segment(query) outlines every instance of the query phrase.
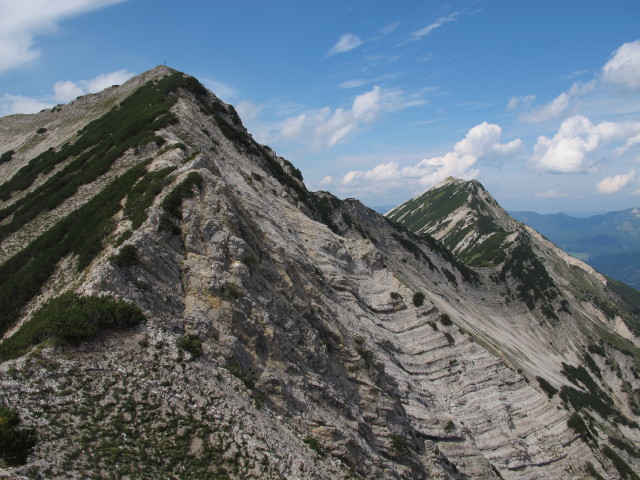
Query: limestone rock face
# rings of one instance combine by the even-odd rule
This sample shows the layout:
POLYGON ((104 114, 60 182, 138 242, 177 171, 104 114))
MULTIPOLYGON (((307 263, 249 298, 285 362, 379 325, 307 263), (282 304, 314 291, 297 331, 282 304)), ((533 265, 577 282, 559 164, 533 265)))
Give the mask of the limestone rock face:
MULTIPOLYGON (((4 469, 5 475, 50 478, 440 478, 583 479, 595 473, 617 479, 626 475, 612 466, 619 460, 637 471, 639 360, 632 307, 611 292, 596 273, 575 265, 549 244, 508 218, 482 213, 501 229, 500 238, 518 248, 517 237, 527 238, 527 256, 498 258, 474 269, 461 249, 450 249, 431 236, 415 234, 353 200, 340 200, 325 192, 308 192, 296 167, 253 140, 232 108, 204 89, 195 79, 161 66, 124 84, 60 107, 60 111, 0 119, 0 152, 15 151, 0 169, 3 181, 29 175, 26 165, 51 147, 57 152, 86 139, 96 125, 114 126, 90 146, 98 151, 106 137, 120 135, 126 145, 103 171, 93 166, 99 153, 88 156, 81 172, 97 171, 59 201, 28 216, 23 207, 58 173, 63 177, 86 150, 55 158, 59 162, 16 188, 0 187, 2 269, 27 251, 34 262, 45 262, 30 245, 51 234, 72 215, 77 222, 99 223, 98 248, 83 247, 82 237, 45 243, 55 261, 34 292, 1 318, 5 338, 0 345, 0 404, 19 412, 23 429, 34 428, 39 437, 24 465, 4 469), (17 353, 9 349, 24 333, 42 306, 68 289, 83 297, 106 295, 139 306, 147 321, 133 327, 104 330, 76 344, 42 338, 17 353), (158 114, 124 133, 103 118, 124 113, 140 97, 158 114), (522 276, 541 262, 550 281, 546 289, 522 276), (34 137, 37 128, 47 128, 47 140, 34 137)), ((0 293, 8 291, 14 278, 7 269, 0 271, 0 293)), ((483 243, 475 233, 463 241, 483 243)))

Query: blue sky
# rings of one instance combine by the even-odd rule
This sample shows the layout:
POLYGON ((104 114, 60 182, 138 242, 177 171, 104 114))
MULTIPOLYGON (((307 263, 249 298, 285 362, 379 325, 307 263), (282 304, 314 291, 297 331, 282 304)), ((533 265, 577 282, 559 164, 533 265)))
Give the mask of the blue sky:
POLYGON ((310 189, 326 189, 340 197, 357 197, 369 206, 394 205, 415 196, 449 175, 480 180, 506 209, 546 212, 571 211, 606 211, 640 206, 640 4, 637 0, 441 1, 283 1, 51 0, 0 0, 0 115, 34 112, 117 83, 162 63, 195 76, 222 99, 235 105, 251 133, 300 168, 310 189))

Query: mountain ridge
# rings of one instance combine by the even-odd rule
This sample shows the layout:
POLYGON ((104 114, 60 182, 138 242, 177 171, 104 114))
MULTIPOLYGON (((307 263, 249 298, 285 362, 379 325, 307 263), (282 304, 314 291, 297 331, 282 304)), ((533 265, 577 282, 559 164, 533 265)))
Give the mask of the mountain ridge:
POLYGON ((531 212, 511 212, 513 216, 520 221, 530 225, 565 250, 578 257, 608 276, 624 282, 637 289, 640 285, 639 281, 640 269, 640 210, 636 208, 627 209, 596 215, 586 218, 578 218, 563 214, 541 215, 531 212))
MULTIPOLYGON (((4 329, 15 332, 0 343, 1 406, 17 411, 25 428, 38 429, 38 439, 24 465, 5 470, 21 475, 51 478, 185 476, 199 478, 583 478, 592 471, 602 475, 617 461, 636 466, 636 459, 621 446, 639 441, 634 400, 640 352, 610 327, 623 312, 617 304, 596 306, 586 295, 612 299, 588 282, 582 299, 569 299, 573 314, 590 329, 587 333, 564 311, 556 323, 509 290, 520 278, 512 268, 494 282, 488 269, 474 271, 434 237, 411 232, 354 200, 340 200, 328 193, 308 192, 296 167, 250 137, 232 106, 220 101, 193 78, 161 66, 143 77, 97 95, 104 105, 95 114, 81 113, 53 139, 48 120, 53 111, 21 119, 10 142, 0 141, 0 151, 16 150, 2 170, 23 181, 0 206, 11 211, 2 224, 6 229, 0 291, 11 299, 8 264, 23 256, 22 272, 39 276, 40 288, 5 316, 4 329), (147 320, 128 325, 107 316, 120 308, 103 300, 98 333, 86 333, 85 303, 105 295, 137 307, 147 320), (84 175, 67 197, 37 210, 26 208, 46 183, 74 177, 79 170, 84 175), (54 317, 57 330, 37 331, 33 322, 62 307, 60 297, 81 313, 54 317), (130 117, 132 101, 155 99, 134 110, 146 120, 123 132, 117 115, 130 117), (99 148, 108 131, 123 137, 108 149, 99 148), (43 259, 33 243, 51 237, 43 259), (99 126, 101 133, 90 146, 83 137, 99 126), (44 157, 17 174, 54 144, 53 158, 44 157), (48 271, 28 270, 35 261, 47 261, 48 271), (47 128, 49 143, 40 146, 39 128, 47 128), (96 168, 74 169, 78 160, 96 168), (591 358, 602 378, 598 377, 585 358, 591 358), (67 230, 70 215, 79 229, 67 230), (603 409, 601 397, 612 404, 603 409)), ((73 109, 91 111, 94 96, 75 101, 73 109)), ((0 132, 9 131, 14 119, 0 119, 0 132)))

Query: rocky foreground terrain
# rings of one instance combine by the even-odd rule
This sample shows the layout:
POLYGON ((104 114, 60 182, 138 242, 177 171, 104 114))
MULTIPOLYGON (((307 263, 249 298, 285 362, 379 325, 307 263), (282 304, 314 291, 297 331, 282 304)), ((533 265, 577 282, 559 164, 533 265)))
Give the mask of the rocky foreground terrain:
POLYGON ((640 322, 632 297, 611 291, 605 278, 506 215, 480 184, 449 179, 432 191, 438 198, 418 198, 383 217, 354 200, 340 200, 325 192, 308 192, 296 167, 253 140, 231 105, 223 103, 193 78, 162 66, 124 83, 40 113, 0 118, 0 328, 0 478, 185 479, 410 479, 535 479, 636 478, 640 465, 640 322), (429 218, 421 227, 406 220, 413 216, 429 218))

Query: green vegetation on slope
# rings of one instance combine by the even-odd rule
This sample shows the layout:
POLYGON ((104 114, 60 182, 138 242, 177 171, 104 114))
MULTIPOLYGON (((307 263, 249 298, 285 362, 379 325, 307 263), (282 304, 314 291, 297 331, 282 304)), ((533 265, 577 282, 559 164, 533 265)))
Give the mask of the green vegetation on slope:
POLYGON ((15 152, 14 150, 9 150, 0 155, 0 164, 7 162, 11 160, 15 152))
POLYGON ((558 319, 549 303, 558 296, 558 291, 556 286, 543 264, 537 257, 529 245, 524 244, 520 244, 511 251, 506 260, 500 272, 499 277, 501 280, 505 281, 509 275, 520 283, 517 288, 517 295, 519 299, 526 303, 527 307, 533 311, 538 301, 543 301, 543 311, 547 317, 558 319))
POLYGON ((389 217, 391 220, 400 221, 405 227, 414 232, 418 232, 424 227, 445 218, 464 204, 468 197, 468 192, 457 183, 453 182, 438 188, 429 190, 424 194, 403 204, 402 207, 394 211, 389 217))
POLYGON ((136 183, 127 196, 124 213, 132 222, 132 229, 137 230, 147 218, 146 210, 153 202, 156 197, 160 192, 170 181, 167 176, 174 171, 176 167, 169 167, 156 171, 148 172, 136 183))
POLYGON ((17 412, 8 408, 0 406, 0 468, 3 468, 3 463, 9 466, 18 466, 25 463, 28 455, 36 443, 36 435, 34 430, 30 429, 19 429, 20 418, 17 412))
POLYGON ((4 361, 24 354, 33 346, 49 339, 58 345, 75 345, 95 337, 100 331, 130 326, 143 322, 144 317, 140 309, 136 306, 120 300, 116 300, 107 296, 96 296, 80 297, 68 292, 48 301, 13 335, 0 344, 0 361, 4 361))
MULTIPOLYGON (((41 185, 0 211, 0 219, 12 218, 0 227, 0 239, 19 229, 38 215, 54 209, 77 191, 80 186, 94 181, 109 170, 115 161, 128 150, 154 141, 159 144, 165 140, 155 135, 155 131, 175 122, 176 118, 169 110, 178 98, 174 94, 177 89, 186 87, 188 78, 179 72, 145 84, 106 114, 84 127, 75 143, 65 145, 57 152, 50 149, 21 169, 11 179, 0 186, 0 198, 9 198, 13 192, 28 189, 38 176, 51 172, 56 165, 67 162, 65 166, 51 176, 41 185)), ((5 332, 17 319, 23 306, 36 295, 55 270, 57 264, 65 255, 76 254, 78 258, 78 269, 83 270, 103 248, 102 241, 112 230, 112 217, 120 210, 123 198, 128 195, 126 211, 135 227, 146 219, 145 211, 162 187, 170 169, 152 173, 146 172, 146 164, 139 164, 115 179, 88 202, 61 220, 0 266, 0 334, 5 332), (136 184, 144 174, 143 180, 136 184)))
POLYGON ((52 148, 32 160, 9 180, 0 186, 0 198, 7 201, 13 192, 25 190, 31 186, 38 176, 49 173, 59 164, 68 160, 68 164, 51 176, 41 185, 0 211, 0 221, 11 216, 11 220, 0 227, 0 239, 19 229, 39 214, 52 210, 77 192, 79 187, 94 181, 109 170, 115 161, 129 149, 144 145, 154 141, 159 144, 165 141, 154 132, 178 120, 169 110, 178 98, 170 95, 184 83, 183 74, 176 73, 140 87, 117 107, 85 126, 80 132, 80 137, 72 144, 66 144, 56 153, 52 148))
POLYGON ((112 216, 121 209, 121 201, 145 171, 145 164, 139 164, 111 182, 108 186, 84 205, 71 213, 45 232, 26 247, 0 266, 0 333, 4 333, 17 319, 24 305, 39 292, 41 288, 53 273, 58 262, 67 255, 72 253, 78 256, 78 270, 84 269, 103 248, 102 241, 112 230, 112 216))
POLYGON ((203 178, 198 172, 193 171, 188 174, 185 179, 180 182, 161 202, 161 207, 165 210, 160 221, 159 229, 162 231, 169 231, 176 235, 181 233, 181 229, 174 221, 182 218, 182 204, 184 199, 191 198, 195 195, 193 187, 201 188, 203 178))

